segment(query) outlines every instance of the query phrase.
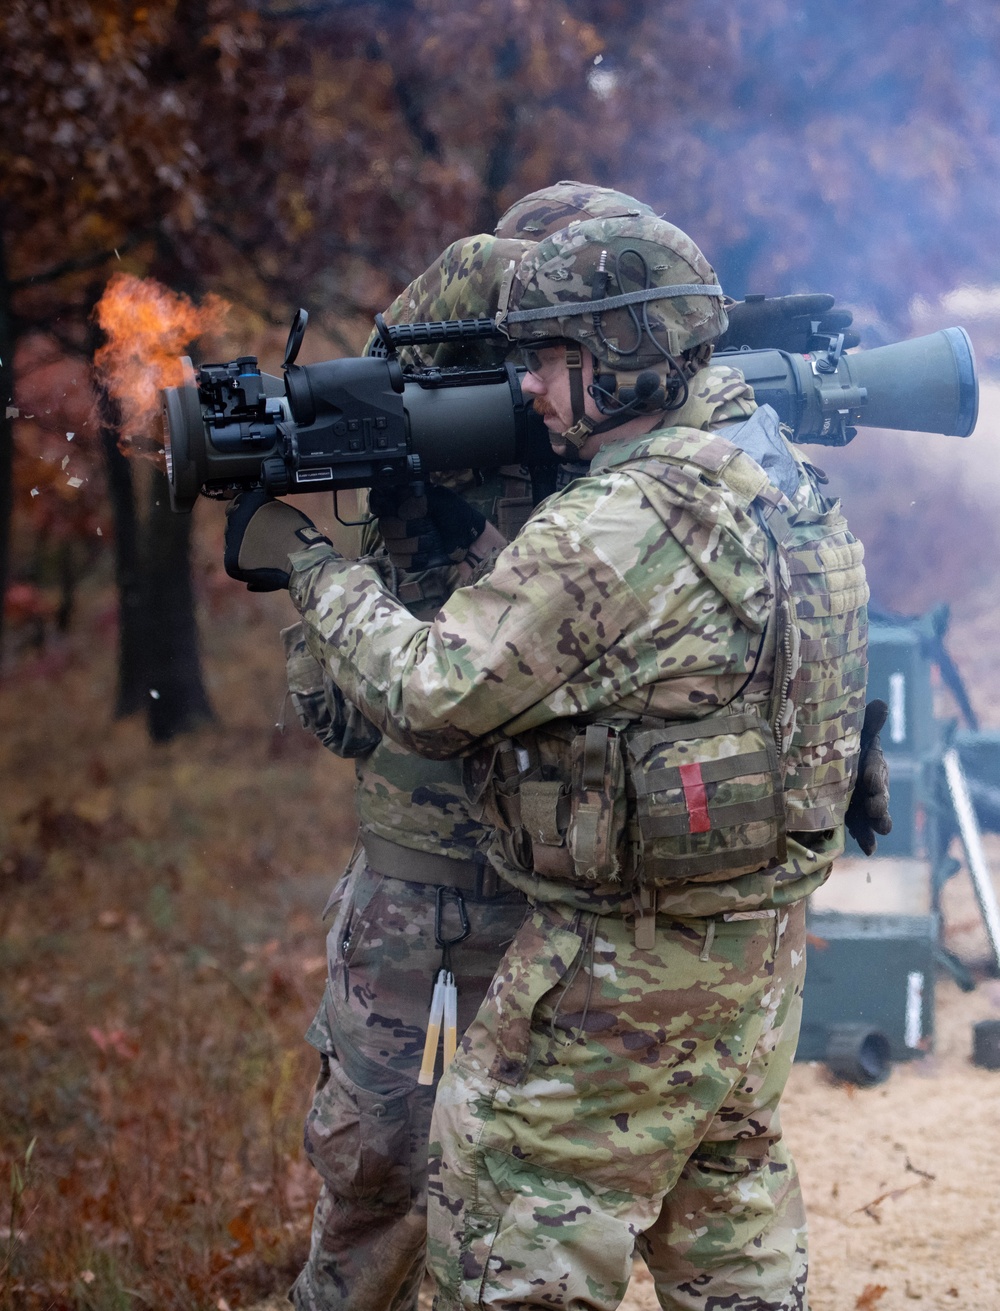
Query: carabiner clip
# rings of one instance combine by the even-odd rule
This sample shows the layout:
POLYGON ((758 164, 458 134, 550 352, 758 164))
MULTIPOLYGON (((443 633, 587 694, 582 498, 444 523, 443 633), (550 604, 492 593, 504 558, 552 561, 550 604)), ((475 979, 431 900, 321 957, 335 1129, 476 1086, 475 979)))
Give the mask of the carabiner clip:
POLYGON ((436 895, 435 940, 437 945, 445 950, 465 940, 472 931, 463 895, 459 889, 446 886, 438 886, 436 895), (443 921, 447 901, 450 897, 458 909, 460 929, 457 935, 446 938, 443 932, 443 921))

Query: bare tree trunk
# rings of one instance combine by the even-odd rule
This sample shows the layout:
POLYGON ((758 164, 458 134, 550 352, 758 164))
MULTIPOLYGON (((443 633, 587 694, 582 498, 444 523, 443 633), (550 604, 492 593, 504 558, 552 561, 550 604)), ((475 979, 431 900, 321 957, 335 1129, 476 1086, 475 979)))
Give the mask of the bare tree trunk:
POLYGON ((166 475, 157 469, 152 478, 150 507, 146 526, 145 559, 148 695, 148 727, 153 740, 161 743, 214 718, 202 677, 190 566, 191 515, 174 514, 170 509, 166 475))
POLYGON ((114 713, 116 718, 126 717, 145 708, 148 698, 149 681, 146 670, 145 653, 148 647, 146 616, 143 600, 143 586, 139 528, 132 466, 119 447, 120 420, 118 406, 102 386, 98 388, 98 402, 106 474, 115 528, 115 575, 118 594, 119 629, 118 644, 118 678, 114 713))
POLYGON ((59 586, 59 602, 56 614, 56 626, 58 631, 64 634, 68 632, 75 612, 77 587, 79 575, 73 541, 66 539, 59 543, 57 555, 57 563, 59 586))
MULTIPOLYGON (((202 676, 190 565, 191 516, 172 513, 165 474, 155 469, 149 483, 149 501, 146 515, 140 519, 133 465, 119 448, 121 419, 119 405, 103 386, 97 386, 102 445, 115 524, 115 568, 119 602, 118 682, 115 715, 120 718, 145 710, 151 740, 163 743, 214 718, 202 676)), ((91 342, 91 355, 96 347, 96 339, 91 342)))
POLYGON ((13 376, 15 333, 11 291, 2 232, 0 228, 0 654, 2 650, 4 627, 3 616, 9 569, 10 532, 13 509, 13 421, 7 414, 13 400, 13 376))

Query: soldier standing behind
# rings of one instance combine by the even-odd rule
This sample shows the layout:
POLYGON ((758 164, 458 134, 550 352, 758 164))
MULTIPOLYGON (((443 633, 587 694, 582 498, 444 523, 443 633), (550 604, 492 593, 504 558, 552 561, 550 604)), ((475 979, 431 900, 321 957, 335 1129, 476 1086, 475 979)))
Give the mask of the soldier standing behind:
MULTIPOLYGON (((327 937, 328 976, 324 997, 306 1037, 320 1052, 321 1071, 305 1127, 305 1150, 324 1183, 314 1214, 310 1256, 289 1297, 299 1311, 413 1311, 424 1271, 428 1134, 439 1060, 436 1046, 428 1055, 428 1082, 418 1082, 425 1049, 429 1008, 439 970, 446 967, 455 981, 456 1027, 461 1032, 470 1023, 527 908, 524 895, 501 880, 485 858, 482 807, 465 798, 460 762, 423 760, 374 728, 341 694, 306 648, 301 624, 285 631, 289 686, 301 720, 331 751, 356 760, 360 851, 325 908, 336 912, 327 937)), ((476 300, 477 288, 496 285, 509 260, 520 258, 528 243, 487 239, 456 244, 402 296, 420 320, 447 305, 453 317, 490 313, 490 304, 476 300)), ((381 541, 366 542, 377 554, 367 557, 410 614, 432 618, 458 581, 457 565, 429 567, 427 506, 411 498, 409 526, 386 518, 380 526, 390 535, 390 557, 381 541)), ((482 511, 440 488, 459 560, 487 523, 482 511)), ((479 493, 487 506, 505 490, 496 476, 479 493)), ((399 300, 388 313, 393 320, 404 318, 399 300)))

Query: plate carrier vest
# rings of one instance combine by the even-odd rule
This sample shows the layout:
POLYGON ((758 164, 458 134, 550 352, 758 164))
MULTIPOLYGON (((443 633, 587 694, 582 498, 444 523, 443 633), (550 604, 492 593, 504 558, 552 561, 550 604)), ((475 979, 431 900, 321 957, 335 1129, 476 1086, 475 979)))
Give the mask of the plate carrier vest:
MULTIPOLYGON (((861 545, 850 532, 838 505, 817 494, 822 509, 797 509, 737 445, 718 434, 679 435, 666 455, 643 453, 617 470, 655 480, 668 498, 692 508, 692 484, 725 482, 767 534, 774 600, 752 672, 731 704, 701 719, 681 722, 606 714, 591 722, 557 721, 537 731, 562 742, 559 767, 541 766, 535 733, 503 743, 497 751, 485 798, 490 819, 497 825, 506 856, 515 867, 586 886, 615 883, 636 889, 653 889, 688 881, 717 882, 781 865, 786 859, 786 834, 805 835, 836 829, 842 822, 856 775, 867 675, 867 592, 861 545)), ((740 428, 728 430, 738 443, 740 428)))

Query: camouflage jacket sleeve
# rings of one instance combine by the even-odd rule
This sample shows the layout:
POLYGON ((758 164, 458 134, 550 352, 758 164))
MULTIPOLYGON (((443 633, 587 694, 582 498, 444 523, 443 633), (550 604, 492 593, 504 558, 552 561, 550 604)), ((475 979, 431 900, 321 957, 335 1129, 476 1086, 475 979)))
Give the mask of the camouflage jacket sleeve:
MULTIPOLYGON (((286 676, 289 694, 302 727, 316 737, 327 750, 346 759, 365 755, 378 746, 382 735, 365 717, 361 710, 345 696, 326 668, 316 660, 306 644, 303 627, 301 623, 282 630, 281 635, 286 657, 286 676)), ((362 557, 378 574, 384 586, 414 614, 427 616, 436 612, 455 586, 455 566, 403 574, 395 569, 384 549, 380 547, 362 557)))
POLYGON ((579 481, 543 505, 485 579, 456 591, 431 623, 420 623, 386 590, 372 568, 339 559, 330 547, 318 546, 294 555, 290 596, 302 615, 308 647, 346 694, 385 734, 425 755, 441 757, 466 753, 497 735, 513 735, 557 719, 590 716, 614 707, 642 713, 652 688, 677 680, 668 713, 694 717, 733 695, 746 670, 750 638, 765 622, 758 595, 766 585, 760 563, 742 553, 736 568, 727 552, 742 532, 725 503, 713 508, 710 535, 687 549, 628 475, 614 469, 579 481))
POLYGON ((286 657, 286 675, 289 695, 302 728, 317 738, 326 749, 343 758, 354 758, 368 754, 379 744, 382 734, 365 719, 361 711, 343 696, 321 664, 316 660, 308 649, 302 624, 298 623, 281 631, 286 657))

